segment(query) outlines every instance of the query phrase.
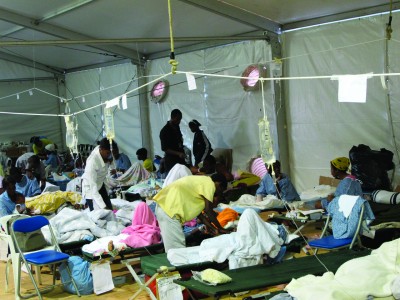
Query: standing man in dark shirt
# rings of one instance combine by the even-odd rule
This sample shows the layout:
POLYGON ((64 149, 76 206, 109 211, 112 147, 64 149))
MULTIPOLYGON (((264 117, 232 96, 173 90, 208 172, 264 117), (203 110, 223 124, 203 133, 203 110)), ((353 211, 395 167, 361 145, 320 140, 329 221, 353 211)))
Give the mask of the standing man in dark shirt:
POLYGON ((183 137, 179 125, 181 121, 182 117, 182 112, 178 109, 173 109, 171 113, 170 119, 160 132, 161 149, 165 152, 164 163, 165 167, 165 171, 167 174, 176 163, 185 164, 185 155, 183 147, 183 137))

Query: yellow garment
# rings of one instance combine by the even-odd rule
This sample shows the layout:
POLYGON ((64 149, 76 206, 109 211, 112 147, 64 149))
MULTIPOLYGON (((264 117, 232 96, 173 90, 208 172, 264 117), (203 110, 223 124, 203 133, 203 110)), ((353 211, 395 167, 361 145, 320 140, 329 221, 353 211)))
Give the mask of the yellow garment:
POLYGON ((43 146, 39 147, 34 144, 33 144, 32 148, 35 155, 36 154, 40 153, 44 151, 46 145, 50 144, 54 144, 51 140, 43 138, 41 139, 40 139, 42 143, 42 145, 43 146))
POLYGON ((198 216, 205 207, 205 203, 204 198, 213 203, 213 198, 215 191, 215 185, 211 178, 207 176, 192 175, 190 176, 186 176, 173 182, 156 194, 153 198, 169 217, 173 218, 174 216, 182 223, 189 221, 198 216))
POLYGON ((213 269, 207 269, 201 272, 201 279, 204 281, 215 284, 221 284, 225 283, 233 281, 232 280, 232 278, 231 278, 225 274, 217 270, 213 269))
POLYGON ((238 172, 239 179, 234 181, 232 184, 233 187, 235 187, 241 184, 245 184, 248 186, 255 185, 259 183, 261 179, 256 175, 246 171, 238 170, 237 174, 238 172))
POLYGON ((73 205, 80 202, 82 197, 80 193, 70 192, 57 191, 55 192, 51 192, 36 196, 29 199, 27 198, 25 203, 27 208, 41 214, 51 213, 57 210, 60 206, 66 202, 70 202, 73 205))
POLYGON ((346 157, 338 157, 340 158, 335 158, 335 159, 331 161, 331 164, 337 169, 341 171, 347 171, 349 167, 350 163, 350 160, 346 157))
POLYGON ((152 160, 150 158, 147 158, 145 161, 144 159, 143 166, 148 172, 153 172, 154 170, 154 168, 152 160))
POLYGON ((0 176, 4 177, 5 175, 2 165, 0 165, 0 176))

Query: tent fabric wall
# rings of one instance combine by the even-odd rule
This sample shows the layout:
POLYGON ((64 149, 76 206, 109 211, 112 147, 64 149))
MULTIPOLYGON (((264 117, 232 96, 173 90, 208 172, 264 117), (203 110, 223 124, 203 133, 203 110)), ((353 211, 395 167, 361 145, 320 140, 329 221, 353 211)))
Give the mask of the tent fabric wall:
MULTIPOLYGON (((26 91, 35 87, 53 95, 58 95, 57 80, 52 79, 50 80, 0 82, 0 98, 7 97, 0 100, 0 112, 7 112, 28 113, 49 114, 58 114, 60 111, 61 104, 59 99, 50 95, 37 90, 33 90, 31 95, 26 91), (13 94, 18 94, 18 98, 13 94), (14 96, 6 97, 10 95, 14 96)), ((6 144, 15 141, 20 141, 29 144, 29 141, 32 136, 46 136, 60 146, 62 145, 61 126, 60 117, 19 115, 11 114, 1 114, 0 121, 0 126, 1 130, 0 137, 0 142, 6 144)), ((20 69, 17 65, 15 69, 20 69)), ((12 74, 18 75, 18 72, 12 74)))
MULTIPOLYGON (((135 65, 129 63, 66 74, 66 82, 67 98, 75 98, 69 102, 69 106, 71 113, 79 111, 105 102, 132 90, 137 87, 137 69, 135 65), (83 100, 82 95, 86 95, 83 100)), ((120 152, 127 154, 132 161, 136 160, 136 150, 141 147, 142 143, 141 130, 140 131, 141 124, 139 114, 138 90, 127 95, 128 99, 128 109, 124 110, 116 108, 114 112, 114 124, 116 136, 115 140, 119 146, 120 152)), ((77 115, 78 123, 78 144, 94 144, 103 137, 103 110, 105 105, 100 106, 77 115)))
MULTIPOLYGON (((7 112, 30 113, 56 114, 60 112, 60 102, 58 98, 49 95, 36 90, 30 95, 27 90, 35 88, 40 89, 54 95, 58 95, 57 81, 54 78, 54 74, 7 61, 0 60, 0 112, 7 112)), ((54 141, 57 145, 61 145, 62 141, 60 131, 60 123, 58 117, 47 117, 43 116, 37 117, 23 115, 7 114, 1 114, 0 119, 0 142, 6 144, 15 141, 29 143, 30 138, 35 135, 45 135, 54 141)))
POLYGON ((52 78, 55 76, 51 73, 47 72, 29 67, 19 64, 2 60, 0 60, 0 80, 15 80, 22 79, 26 80, 27 79, 31 79, 31 87, 34 87, 35 78, 52 78))
MULTIPOLYGON (((249 160, 259 152, 259 133, 258 122, 263 116, 263 99, 261 91, 247 92, 243 90, 239 79, 225 78, 219 78, 208 76, 195 76, 197 89, 189 91, 185 75, 181 74, 167 76, 170 86, 168 94, 162 102, 157 103, 150 103, 150 123, 153 146, 153 153, 163 156, 160 144, 159 133, 170 117, 170 112, 177 107, 183 112, 183 118, 180 125, 184 140, 184 144, 192 150, 193 135, 187 124, 193 119, 197 119, 202 125, 202 129, 208 137, 213 148, 233 148, 233 170, 245 169, 249 160)), ((240 76, 246 67, 251 64, 271 62, 271 46, 265 41, 252 41, 212 48, 177 56, 179 71, 193 72, 197 71, 203 73, 240 76)), ((266 113, 271 124, 272 136, 276 138, 274 95, 273 87, 270 82, 266 82, 264 86, 265 93, 266 113)), ((167 74, 171 69, 167 59, 159 59, 150 62, 147 69, 152 79, 161 74, 167 74)), ((275 150, 278 156, 279 146, 275 144, 275 150)))
MULTIPOLYGON (((330 160, 339 156, 349 156, 349 151, 353 145, 365 144, 376 150, 383 148, 393 151, 396 165, 399 165, 396 157, 397 151, 393 142, 388 115, 389 108, 386 99, 386 91, 382 88, 381 77, 374 77, 367 80, 367 103, 338 103, 338 81, 327 79, 293 80, 285 82, 285 94, 287 113, 288 138, 292 179, 299 191, 316 186, 320 175, 330 176, 330 160)), ((289 77, 306 76, 325 76, 350 74, 385 73, 385 31, 388 15, 382 15, 367 18, 337 23, 285 33, 283 41, 285 76, 289 77)), ((400 134, 399 125, 400 110, 398 105, 399 95, 399 77, 389 77, 390 95, 395 137, 398 143, 400 134)), ((395 30, 389 43, 389 63, 391 72, 398 72, 400 64, 399 59, 399 32, 395 30)), ((398 14, 393 19, 392 28, 399 28, 398 14)))

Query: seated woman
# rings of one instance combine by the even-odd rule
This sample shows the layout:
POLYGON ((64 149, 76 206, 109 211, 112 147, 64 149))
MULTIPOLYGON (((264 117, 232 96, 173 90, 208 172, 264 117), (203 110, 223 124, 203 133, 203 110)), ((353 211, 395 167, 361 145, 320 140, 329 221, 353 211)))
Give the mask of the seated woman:
POLYGON ((331 168, 331 175, 335 178, 341 180, 334 194, 328 195, 328 197, 320 201, 316 202, 315 207, 320 208, 326 209, 328 205, 334 198, 342 195, 363 196, 363 194, 360 182, 356 178, 356 177, 352 175, 347 173, 350 164, 350 160, 346 157, 340 157, 336 158, 330 162, 331 168))
POLYGON ((291 182, 290 178, 285 174, 281 172, 281 165, 278 160, 272 164, 275 175, 275 184, 271 175, 268 173, 265 174, 260 183, 260 185, 256 192, 257 202, 262 201, 266 195, 274 195, 283 200, 291 202, 295 200, 299 200, 300 198, 295 188, 291 182))
POLYGON ((25 209, 25 197, 20 193, 16 192, 16 184, 15 180, 11 176, 7 176, 7 177, 3 179, 2 184, 5 190, 0 196, 0 217, 2 217, 16 213, 16 211, 21 214, 25 209))
POLYGON ((57 172, 59 167, 59 161, 55 147, 55 145, 53 144, 49 144, 45 146, 46 160, 43 161, 43 163, 48 171, 47 173, 50 174, 53 172, 57 172))
POLYGON ((211 155, 208 155, 203 161, 203 166, 200 168, 192 167, 191 170, 193 174, 200 175, 208 175, 219 174, 225 177, 226 181, 229 182, 233 181, 234 179, 233 175, 229 172, 226 166, 221 163, 216 161, 215 157, 211 155))
POLYGON ((15 180, 16 184, 16 191, 22 194, 26 197, 32 197, 41 194, 41 190, 39 184, 37 180, 34 176, 31 170, 26 170, 26 174, 25 175, 21 173, 20 169, 13 166, 10 170, 10 176, 15 180))

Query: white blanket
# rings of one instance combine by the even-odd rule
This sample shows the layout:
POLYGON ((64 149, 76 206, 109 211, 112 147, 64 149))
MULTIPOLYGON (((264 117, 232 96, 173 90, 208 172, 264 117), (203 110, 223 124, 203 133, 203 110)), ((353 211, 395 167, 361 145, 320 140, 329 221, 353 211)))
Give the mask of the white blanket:
MULTIPOLYGON (((53 229, 58 242, 59 243, 65 243, 77 241, 82 240, 93 240, 94 236, 90 229, 97 225, 83 212, 68 208, 64 208, 56 215, 50 219, 50 223, 53 229)), ((46 239, 46 240, 50 241, 50 233, 46 226, 42 231, 46 239)))
MULTIPOLYGON (((111 210, 96 210, 88 213, 68 208, 64 208, 56 215, 49 220, 55 233, 58 243, 64 243, 82 240, 92 240, 96 237, 101 237, 113 235, 118 235, 121 231, 125 227, 117 221, 111 210)), ((47 229, 42 230, 46 240, 50 241, 50 234, 47 229)))
POLYGON ((228 204, 230 205, 224 204, 220 204, 219 206, 224 209, 225 208, 241 207, 245 208, 254 207, 263 210, 274 208, 280 208, 284 207, 284 202, 273 195, 268 195, 264 197, 262 201, 258 202, 256 201, 256 197, 252 195, 248 194, 245 194, 240 196, 240 198, 236 201, 232 201, 228 204))
POLYGON ((283 241, 278 234, 277 226, 264 222, 254 210, 246 209, 239 220, 237 231, 227 234, 204 240, 199 247, 193 249, 189 248, 173 249, 169 250, 167 256, 172 265, 178 265, 189 263, 210 261, 223 262, 227 259, 229 260, 229 268, 232 269, 261 263, 263 254, 267 254, 272 258, 276 257, 280 250, 283 241), (195 251, 198 251, 197 260, 196 257, 195 251), (191 260, 196 258, 196 261, 191 260))
POLYGON ((141 200, 138 200, 131 202, 121 199, 111 199, 112 204, 114 208, 118 209, 118 210, 115 214, 115 215, 120 222, 125 226, 127 226, 131 224, 133 217, 134 211, 138 204, 142 202, 141 200))
POLYGON ((371 255, 351 260, 345 263, 337 270, 336 275, 329 271, 321 276, 308 275, 298 279, 294 279, 287 285, 285 289, 291 296, 295 297, 299 300, 319 299, 330 300, 341 300, 366 299, 370 295, 374 297, 388 297, 392 295, 392 282, 399 276, 400 268, 400 239, 384 243, 381 247, 373 251, 371 255))
POLYGON ((116 236, 109 236, 103 237, 83 246, 82 249, 83 253, 84 252, 93 254, 93 256, 99 256, 103 254, 104 253, 109 253, 108 249, 108 245, 110 241, 112 241, 115 249, 119 251, 121 251, 127 248, 127 245, 120 241, 125 239, 130 235, 126 234, 120 234, 116 236))
POLYGON ((179 164, 175 164, 173 168, 169 171, 167 176, 165 179, 162 187, 164 188, 166 187, 173 182, 183 177, 192 175, 192 174, 189 168, 188 169, 185 165, 179 164))
POLYGON ((329 194, 333 194, 335 192, 336 188, 328 185, 318 185, 318 186, 302 192, 300 195, 300 199, 305 202, 319 200, 319 199, 326 198, 329 194))

